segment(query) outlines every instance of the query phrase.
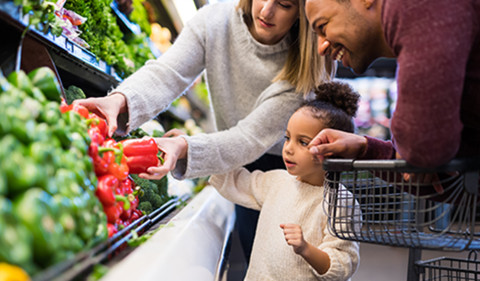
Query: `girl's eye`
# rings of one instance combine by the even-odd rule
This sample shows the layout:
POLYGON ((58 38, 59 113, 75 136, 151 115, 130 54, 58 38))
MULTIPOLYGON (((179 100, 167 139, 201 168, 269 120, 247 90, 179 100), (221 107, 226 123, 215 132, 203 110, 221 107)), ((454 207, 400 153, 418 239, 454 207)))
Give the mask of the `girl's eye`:
POLYGON ((301 140, 300 143, 302 146, 308 146, 309 142, 301 140))
POLYGON ((290 137, 285 135, 284 137, 285 141, 289 141, 290 139, 290 137))

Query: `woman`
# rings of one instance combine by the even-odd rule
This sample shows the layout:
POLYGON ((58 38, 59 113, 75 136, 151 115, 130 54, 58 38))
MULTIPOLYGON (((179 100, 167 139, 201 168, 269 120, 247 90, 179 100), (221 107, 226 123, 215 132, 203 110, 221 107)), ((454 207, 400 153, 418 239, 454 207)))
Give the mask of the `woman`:
MULTIPOLYGON (((289 117, 301 103, 303 99, 315 86, 330 79, 334 70, 333 62, 317 55, 315 40, 304 15, 304 0, 240 0, 237 6, 231 2, 220 3, 205 6, 189 21, 169 50, 156 60, 147 62, 145 66, 129 77, 106 97, 76 101, 108 120, 110 133, 125 134, 162 112, 195 81, 200 74, 205 71, 210 98, 217 129, 215 133, 157 139, 158 147, 165 152, 165 161, 162 166, 149 168, 148 173, 139 175, 149 179, 159 179, 170 171, 178 179, 201 177, 226 172, 257 160, 248 168, 266 170, 283 167, 281 152, 283 134, 289 117)), ((253 240, 254 232, 248 231, 251 235, 249 245, 253 240)), ((242 231, 247 228, 243 226, 238 230, 242 231)))

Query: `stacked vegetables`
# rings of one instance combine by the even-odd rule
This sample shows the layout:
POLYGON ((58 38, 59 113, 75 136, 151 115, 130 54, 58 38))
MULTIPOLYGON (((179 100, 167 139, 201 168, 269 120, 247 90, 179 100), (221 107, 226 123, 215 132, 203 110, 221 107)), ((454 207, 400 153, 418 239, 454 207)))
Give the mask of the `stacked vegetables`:
POLYGON ((98 184, 95 193, 102 204, 105 213, 107 217, 109 236, 115 234, 118 230, 128 225, 143 215, 141 211, 137 208, 139 201, 138 197, 139 189, 136 189, 133 181, 129 178, 129 174, 136 174, 146 172, 148 167, 155 166, 159 164, 158 148, 153 138, 129 139, 117 141, 107 136, 107 125, 106 121, 95 114, 90 112, 82 106, 78 105, 68 105, 64 103, 61 108, 61 112, 66 112, 73 111, 77 112, 87 120, 88 135, 90 136, 91 141, 88 149, 88 153, 92 159, 95 173, 98 178, 98 184))
POLYGON ((52 71, 47 68, 39 68, 26 75, 23 71, 13 72, 6 78, 0 74, 0 164, 0 262, 18 265, 31 274, 56 263, 72 257, 78 252, 107 239, 107 218, 95 193, 96 178, 91 160, 88 154, 90 138, 87 132, 87 123, 74 110, 61 115, 59 85, 52 71))

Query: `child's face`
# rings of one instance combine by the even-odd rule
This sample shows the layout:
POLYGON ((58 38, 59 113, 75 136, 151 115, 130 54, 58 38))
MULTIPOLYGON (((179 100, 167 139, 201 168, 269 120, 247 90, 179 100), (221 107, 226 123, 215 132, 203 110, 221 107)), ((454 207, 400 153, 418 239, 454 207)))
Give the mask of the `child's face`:
POLYGON ((309 152, 308 145, 311 140, 324 128, 323 122, 313 117, 307 109, 303 108, 294 113, 291 117, 288 123, 286 133, 286 139, 283 148, 282 155, 288 172, 292 175, 296 175, 298 180, 314 185, 323 185, 323 171, 321 163, 309 152))

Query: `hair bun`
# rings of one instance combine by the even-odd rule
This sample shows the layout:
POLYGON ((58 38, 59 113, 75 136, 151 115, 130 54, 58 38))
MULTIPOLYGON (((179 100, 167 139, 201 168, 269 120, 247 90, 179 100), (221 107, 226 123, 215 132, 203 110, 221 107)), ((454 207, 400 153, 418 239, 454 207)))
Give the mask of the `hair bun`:
POLYGON ((330 82, 319 85, 314 91, 315 95, 315 100, 327 103, 332 105, 342 110, 352 117, 355 117, 356 113, 358 109, 358 103, 360 96, 349 84, 341 82, 335 81, 330 82))

